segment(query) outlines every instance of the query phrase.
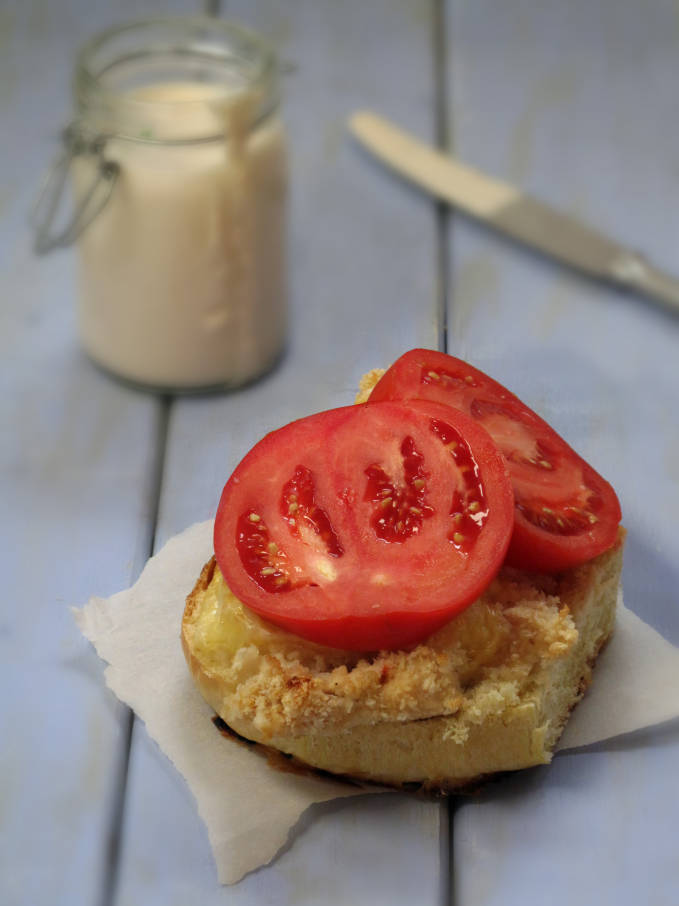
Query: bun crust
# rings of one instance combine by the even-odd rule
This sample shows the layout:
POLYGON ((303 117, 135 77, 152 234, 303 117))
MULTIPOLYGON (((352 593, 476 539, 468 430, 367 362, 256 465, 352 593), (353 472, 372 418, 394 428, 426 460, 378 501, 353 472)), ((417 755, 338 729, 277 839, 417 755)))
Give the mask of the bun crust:
POLYGON ((613 630, 625 535, 622 529, 616 546, 590 562, 556 576, 542 576, 505 569, 481 599, 429 639, 409 652, 379 652, 368 658, 307 643, 251 615, 230 593, 214 560, 206 564, 187 602, 182 625, 182 644, 189 668, 201 693, 227 725, 244 738, 290 755, 309 766, 362 781, 445 792, 471 786, 489 775, 548 762, 570 714, 590 683, 595 660, 613 630))

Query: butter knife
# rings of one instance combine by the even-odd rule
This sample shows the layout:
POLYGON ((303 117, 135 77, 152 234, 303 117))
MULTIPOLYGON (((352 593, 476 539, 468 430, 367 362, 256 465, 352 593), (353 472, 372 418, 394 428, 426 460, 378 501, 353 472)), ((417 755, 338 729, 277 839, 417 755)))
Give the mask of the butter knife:
POLYGON ((640 254, 621 245, 580 221, 520 192, 517 188, 488 176, 427 145, 378 115, 362 110, 351 117, 349 127, 354 136, 378 158, 402 176, 488 225, 590 276, 612 283, 621 289, 636 291, 661 303, 679 313, 679 280, 653 266, 640 254))

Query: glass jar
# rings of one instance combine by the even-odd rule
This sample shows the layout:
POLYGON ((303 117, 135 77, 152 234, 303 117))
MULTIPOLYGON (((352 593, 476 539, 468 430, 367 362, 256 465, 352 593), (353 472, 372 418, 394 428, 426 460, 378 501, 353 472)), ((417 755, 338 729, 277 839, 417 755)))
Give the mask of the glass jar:
POLYGON ((43 248, 77 239, 79 266, 78 324, 82 341, 90 357, 103 368, 135 384, 165 391, 187 391, 240 386, 271 368, 282 351, 286 325, 286 211, 287 177, 286 140, 279 114, 279 73, 272 50, 253 33, 217 19, 156 19, 107 30, 87 43, 77 58, 74 87, 77 116, 66 134, 66 159, 74 192, 75 218, 58 237, 42 231, 43 248))

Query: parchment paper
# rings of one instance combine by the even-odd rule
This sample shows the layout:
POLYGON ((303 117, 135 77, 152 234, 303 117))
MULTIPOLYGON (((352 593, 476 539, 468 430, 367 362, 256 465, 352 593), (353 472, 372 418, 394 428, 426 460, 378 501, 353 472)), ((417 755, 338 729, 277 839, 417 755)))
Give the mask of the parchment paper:
MULTIPOLYGON (((136 585, 107 599, 94 598, 74 613, 79 627, 107 663, 105 677, 109 688, 145 722, 148 732, 183 775, 196 798, 200 814, 207 826, 220 881, 227 884, 240 880, 246 873, 272 860, 307 807, 313 803, 360 794, 362 789, 326 779, 276 771, 252 750, 224 739, 212 725, 213 712, 196 690, 185 663, 179 639, 184 602, 203 566, 212 554, 212 522, 198 523, 172 539, 148 562, 136 585)), ((596 681, 574 713, 561 740, 560 749, 585 745, 679 717, 679 651, 624 606, 620 595, 616 628, 613 637, 597 664, 596 681)))

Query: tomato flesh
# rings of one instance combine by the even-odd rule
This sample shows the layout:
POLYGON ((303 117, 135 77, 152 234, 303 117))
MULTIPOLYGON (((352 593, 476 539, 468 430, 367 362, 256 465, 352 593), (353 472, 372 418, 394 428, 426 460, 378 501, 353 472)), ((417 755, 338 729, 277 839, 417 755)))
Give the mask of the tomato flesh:
POLYGON ((224 488, 215 523, 215 553, 226 582, 241 601, 263 617, 300 636, 333 647, 363 651, 407 647, 424 639, 478 597, 498 570, 508 546, 513 517, 513 496, 505 463, 486 431, 466 415, 432 402, 413 401, 341 408, 302 419, 266 436, 243 458, 224 488))
POLYGON ((619 503, 612 487, 588 464, 541 418, 506 388, 466 362, 436 351, 415 349, 400 357, 382 377, 371 393, 369 403, 393 400, 426 399, 436 401, 465 412, 485 427, 506 459, 515 495, 515 522, 507 559, 510 565, 532 570, 557 571, 583 563, 612 546, 616 539, 621 515, 619 503))

